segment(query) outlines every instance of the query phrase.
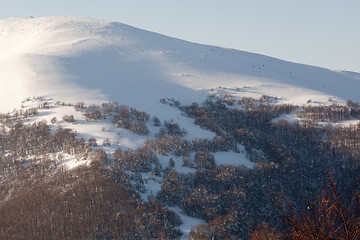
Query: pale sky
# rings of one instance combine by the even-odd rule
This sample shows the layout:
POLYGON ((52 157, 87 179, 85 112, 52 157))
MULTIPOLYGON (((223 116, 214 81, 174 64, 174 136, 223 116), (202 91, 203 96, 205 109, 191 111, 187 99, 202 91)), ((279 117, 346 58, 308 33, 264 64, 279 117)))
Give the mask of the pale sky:
POLYGON ((262 54, 290 61, 323 67, 338 70, 344 70, 360 72, 360 0, 199 0, 68 0, 0 0, 0 19, 12 17, 70 16, 87 17, 116 21, 147 30, 194 42, 214 45, 262 54))

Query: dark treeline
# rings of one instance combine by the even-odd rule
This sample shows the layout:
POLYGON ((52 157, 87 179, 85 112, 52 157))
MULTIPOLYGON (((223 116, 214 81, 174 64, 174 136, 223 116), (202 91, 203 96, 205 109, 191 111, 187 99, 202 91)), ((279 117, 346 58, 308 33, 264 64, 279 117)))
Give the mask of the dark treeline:
MULTIPOLYGON (((280 211, 276 207, 274 200, 270 193, 282 192, 292 200, 294 205, 298 209, 306 209, 307 205, 303 200, 305 194, 313 198, 321 193, 322 188, 326 183, 329 170, 335 169, 334 177, 338 183, 339 193, 349 196, 358 189, 360 158, 359 154, 360 144, 360 125, 348 127, 318 126, 311 116, 305 121, 292 123, 282 120, 276 123, 270 121, 284 113, 289 113, 296 108, 290 104, 275 105, 263 98, 258 100, 249 98, 240 99, 237 103, 238 107, 234 108, 234 102, 218 97, 211 97, 203 105, 193 104, 189 106, 184 106, 170 99, 162 102, 178 108, 188 116, 195 119, 195 123, 218 134, 218 138, 227 138, 227 142, 232 146, 243 144, 250 158, 257 163, 254 169, 247 169, 243 167, 221 166, 200 169, 194 174, 183 175, 179 174, 170 174, 171 178, 165 178, 164 185, 158 196, 159 200, 169 205, 179 205, 186 214, 204 219, 208 223, 193 230, 192 235, 196 238, 204 237, 221 239, 227 234, 246 238, 248 234, 256 225, 265 223, 281 231, 284 227, 280 211)), ((314 108, 318 112, 335 112, 339 115, 336 120, 346 119, 347 108, 334 105, 314 108)), ((333 121, 331 114, 326 117, 333 121)), ((212 151, 212 147, 205 150, 212 151)))
POLYGON ((360 108, 359 104, 355 103, 347 99, 346 106, 342 106, 335 102, 329 105, 324 106, 314 105, 316 106, 308 105, 303 107, 302 111, 297 114, 298 117, 305 119, 309 119, 314 122, 322 122, 327 121, 336 122, 344 120, 349 120, 353 118, 360 119, 360 108))
POLYGON ((58 171, 50 175, 24 175, 17 177, 12 185, 12 192, 1 198, 0 211, 0 239, 7 239, 174 239, 181 234, 175 227, 181 223, 179 217, 173 212, 165 209, 161 203, 154 200, 147 202, 139 202, 139 197, 133 190, 124 188, 122 182, 116 182, 114 178, 107 176, 95 159, 91 166, 78 168, 72 171, 58 171))

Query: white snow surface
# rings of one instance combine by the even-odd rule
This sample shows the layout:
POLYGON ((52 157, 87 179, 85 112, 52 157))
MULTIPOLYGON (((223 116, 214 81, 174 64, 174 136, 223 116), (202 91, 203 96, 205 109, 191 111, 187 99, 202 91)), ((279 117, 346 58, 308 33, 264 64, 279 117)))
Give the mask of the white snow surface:
POLYGON ((247 157, 245 153, 225 152, 217 152, 213 155, 215 155, 215 161, 217 165, 225 165, 241 166, 241 165, 245 166, 249 168, 253 168, 255 165, 255 163, 250 161, 247 157))
POLYGON ((196 44, 135 28, 119 23, 100 20, 70 17, 43 17, 41 18, 13 18, 0 20, 0 98, 1 102, 0 111, 8 111, 20 105, 21 100, 30 96, 40 96, 68 102, 84 101, 88 104, 105 102, 109 100, 136 107, 141 110, 150 111, 161 118, 169 118, 175 111, 159 103, 159 99, 165 97, 174 98, 185 103, 199 102, 207 96, 207 92, 199 89, 208 89, 219 86, 230 87, 241 87, 243 95, 264 95, 277 96, 284 101, 301 105, 310 99, 321 102, 326 102, 330 95, 335 100, 351 99, 359 102, 360 81, 358 75, 288 62, 273 58, 231 49, 196 44))
POLYGON ((182 232, 183 234, 180 239, 189 239, 189 235, 192 228, 195 226, 205 223, 205 221, 200 219, 188 216, 183 214, 180 208, 176 207, 170 207, 169 209, 173 211, 179 215, 183 223, 179 226, 179 228, 182 232))

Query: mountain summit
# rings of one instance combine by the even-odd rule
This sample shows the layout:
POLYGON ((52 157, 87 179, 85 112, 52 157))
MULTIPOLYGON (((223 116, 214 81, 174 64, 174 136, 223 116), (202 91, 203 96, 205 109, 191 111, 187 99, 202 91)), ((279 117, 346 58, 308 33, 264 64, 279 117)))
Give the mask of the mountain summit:
POLYGON ((192 43, 139 29, 115 22, 81 18, 57 17, 43 17, 41 18, 12 18, 0 21, 0 67, 1 111, 8 111, 20 105, 21 100, 30 96, 38 96, 71 102, 82 101, 89 103, 97 103, 110 100, 144 109, 151 107, 157 114, 161 114, 162 110, 158 103, 160 98, 172 98, 190 102, 204 99, 209 89, 220 86, 228 89, 238 89, 240 95, 258 96, 264 94, 276 97, 282 101, 302 104, 310 99, 325 103, 329 97, 339 100, 351 99, 359 101, 360 82, 356 75, 310 66, 288 62, 266 56, 229 49, 192 43))

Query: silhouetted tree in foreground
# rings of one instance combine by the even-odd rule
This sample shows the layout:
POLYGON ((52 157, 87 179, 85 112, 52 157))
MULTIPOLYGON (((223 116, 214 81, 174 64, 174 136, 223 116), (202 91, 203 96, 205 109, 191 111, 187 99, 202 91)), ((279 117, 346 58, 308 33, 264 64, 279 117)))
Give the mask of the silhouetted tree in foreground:
MULTIPOLYGON (((298 211, 292 201, 287 198, 282 192, 276 196, 278 206, 281 211, 285 221, 285 225, 287 228, 282 235, 282 239, 323 239, 348 239, 346 240, 360 239, 360 191, 354 192, 352 198, 347 201, 346 196, 342 196, 337 189, 337 184, 330 174, 328 178, 329 183, 326 189, 323 190, 321 195, 312 200, 310 198, 306 198, 307 209, 298 211)), ((264 226, 260 226, 248 237, 251 239, 279 239, 277 235, 273 233, 273 237, 267 238, 273 229, 266 225, 264 226)))
POLYGON ((264 222, 263 222, 259 224, 258 225, 254 231, 253 231, 249 237, 249 240, 281 240, 282 238, 281 234, 277 232, 276 231, 275 229, 268 225, 264 222))

